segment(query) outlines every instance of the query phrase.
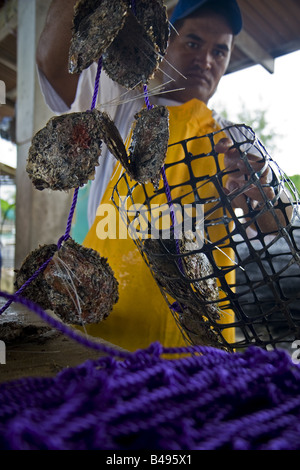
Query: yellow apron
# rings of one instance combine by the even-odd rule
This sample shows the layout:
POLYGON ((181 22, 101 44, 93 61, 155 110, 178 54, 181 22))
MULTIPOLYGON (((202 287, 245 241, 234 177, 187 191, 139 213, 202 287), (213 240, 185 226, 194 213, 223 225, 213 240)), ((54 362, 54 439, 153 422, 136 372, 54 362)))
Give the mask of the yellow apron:
MULTIPOLYGON (((120 221, 118 212, 111 200, 112 192, 123 170, 118 163, 117 168, 107 188, 99 208, 94 222, 84 241, 84 245, 98 251, 100 255, 106 257, 119 282, 119 300, 106 320, 99 324, 86 326, 87 333, 93 336, 100 337, 112 343, 131 351, 149 346, 153 341, 159 341, 164 347, 172 347, 185 346, 186 344, 167 304, 149 269, 133 241, 127 234, 124 224, 120 221), (102 234, 104 223, 112 230, 105 240, 102 234)), ((194 99, 184 104, 168 108, 170 113, 170 134, 169 145, 194 136, 201 136, 219 129, 212 116, 212 112, 200 101, 194 99)), ((188 194, 190 190, 184 183, 189 178, 185 164, 179 164, 166 170, 167 181, 172 184, 183 183, 172 195, 172 199, 177 195, 188 194)), ((204 168, 193 167, 193 172, 198 175, 214 175, 217 171, 213 158, 207 158, 204 168)), ((199 142, 203 139, 198 139, 189 143, 189 152, 196 154, 209 151, 208 147, 209 142, 204 140, 199 149, 199 142)), ((169 148, 166 163, 182 160, 181 154, 176 145, 169 148)), ((225 227, 217 226, 212 229, 210 235, 211 241, 220 239, 225 233, 225 227)), ((227 249, 227 256, 217 252, 216 261, 219 266, 229 266, 233 263, 227 258, 229 254, 227 249)), ((145 197, 142 186, 138 186, 134 191, 134 203, 143 202, 145 197)), ((118 192, 123 197, 128 193, 128 189, 123 182, 118 182, 118 192)), ((226 339, 231 343, 234 337, 234 332, 231 328, 226 330, 226 339)), ((203 185, 201 197, 214 189, 208 185, 203 185)), ((233 316, 225 314, 221 322, 233 322, 233 316)), ((155 199, 155 203, 162 204, 167 202, 166 196, 162 195, 159 199, 155 199)), ((153 193, 152 185, 148 183, 147 188, 148 195, 153 193)), ((183 202, 188 203, 192 202, 188 196, 183 202)), ((218 140, 225 134, 219 133, 218 140)))

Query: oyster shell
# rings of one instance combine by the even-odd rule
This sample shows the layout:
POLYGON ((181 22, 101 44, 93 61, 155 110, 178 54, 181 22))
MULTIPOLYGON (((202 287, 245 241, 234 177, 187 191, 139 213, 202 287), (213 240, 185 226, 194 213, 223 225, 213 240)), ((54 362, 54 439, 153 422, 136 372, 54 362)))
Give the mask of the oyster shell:
POLYGON ((127 17, 124 28, 119 33, 117 37, 103 55, 103 68, 111 79, 128 89, 133 89, 137 86, 147 82, 153 75, 157 68, 160 61, 157 48, 151 36, 144 29, 131 12, 127 17))
POLYGON ((169 29, 169 25, 168 16, 166 8, 161 0, 152 0, 150 3, 149 0, 135 0, 135 9, 134 13, 138 21, 152 38, 162 57, 165 54, 168 44, 170 30, 169 29))
POLYGON ((152 109, 143 108, 140 112, 135 115, 135 121, 133 125, 133 130, 131 143, 128 154, 122 139, 113 121, 103 112, 100 118, 103 139, 110 151, 121 164, 127 172, 130 178, 140 183, 152 182, 156 188, 158 187, 161 174, 161 170, 167 155, 169 135, 169 112, 166 106, 153 106, 152 109))
POLYGON ((121 163, 131 178, 141 183, 151 181, 157 186, 159 182, 160 172, 166 157, 169 136, 168 117, 168 109, 163 106, 157 106, 150 110, 145 108, 134 117, 136 118, 131 147, 128 156, 124 143, 116 126, 107 113, 96 110, 66 114, 51 118, 43 129, 34 136, 29 152, 26 170, 34 186, 39 190, 48 188, 52 190, 68 190, 80 187, 87 183, 89 179, 93 179, 101 152, 101 147, 103 140, 110 151, 121 163))
POLYGON ((102 257, 94 250, 81 246, 70 238, 63 243, 59 251, 56 245, 44 245, 35 250, 27 256, 16 276, 15 286, 18 290, 37 270, 44 262, 51 258, 46 268, 38 276, 23 292, 25 297, 39 304, 42 308, 51 310, 66 323, 83 325, 89 323, 98 323, 107 318, 118 298, 118 283, 106 259, 102 257))
POLYGON ((48 297, 54 312, 65 322, 78 325, 101 322, 108 316, 112 309, 114 304, 118 301, 118 283, 106 259, 102 257, 94 250, 81 246, 69 238, 55 254, 50 262, 44 272, 44 278, 49 287, 48 297))
POLYGON ((69 73, 79 73, 93 62, 98 62, 99 58, 103 56, 103 67, 112 79, 128 89, 134 88, 141 83, 147 83, 158 67, 167 48, 169 33, 169 26, 166 8, 161 0, 152 0, 151 2, 143 0, 135 0, 135 8, 131 8, 131 0, 80 0, 75 8, 73 21, 72 36, 69 53, 69 73))
POLYGON ((128 13, 128 5, 121 0, 116 1, 110 0, 80 0, 75 6, 72 32, 72 36, 69 53, 69 73, 79 73, 91 65, 94 61, 98 62, 99 59, 112 42, 123 27, 125 22, 125 18, 128 13))
POLYGON ((200 252, 192 253, 196 249, 196 243, 189 238, 183 237, 177 246, 174 239, 163 240, 150 238, 143 241, 142 250, 147 262, 158 285, 164 293, 171 296, 176 301, 178 318, 179 323, 194 344, 201 344, 221 348, 221 343, 217 334, 212 327, 213 323, 220 319, 220 312, 218 305, 219 294, 216 280, 213 276, 212 267, 206 255, 200 252), (180 256, 182 254, 188 256, 180 256))
POLYGON ((143 109, 135 116, 136 120, 131 143, 129 150, 130 167, 128 172, 133 179, 141 183, 146 183, 151 181, 156 188, 158 187, 162 168, 165 160, 168 147, 169 133, 169 114, 168 109, 164 106, 155 106, 151 109, 143 109))
POLYGON ((126 155, 126 151, 118 130, 107 114, 95 109, 91 111, 72 113, 54 117, 49 120, 45 127, 34 136, 29 152, 26 170, 34 186, 39 190, 48 188, 54 190, 68 190, 82 186, 87 183, 89 179, 94 179, 95 169, 99 164, 98 160, 101 153, 102 138, 111 149, 116 141, 118 144, 118 149, 121 155, 126 155))

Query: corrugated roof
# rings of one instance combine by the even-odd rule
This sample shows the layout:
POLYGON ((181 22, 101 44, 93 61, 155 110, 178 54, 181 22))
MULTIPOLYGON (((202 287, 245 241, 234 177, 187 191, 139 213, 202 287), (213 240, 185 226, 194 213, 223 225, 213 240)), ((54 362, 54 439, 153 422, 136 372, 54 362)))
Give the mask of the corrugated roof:
POLYGON ((244 27, 242 34, 237 40, 236 48, 233 54, 229 71, 234 71, 260 63, 259 61, 249 56, 252 51, 248 50, 248 56, 245 47, 241 46, 242 40, 246 42, 244 35, 245 34, 252 39, 249 43, 253 44, 253 57, 255 57, 255 50, 258 57, 264 53, 267 60, 268 57, 275 59, 283 55, 296 51, 300 49, 300 0, 238 0, 243 15, 244 27))

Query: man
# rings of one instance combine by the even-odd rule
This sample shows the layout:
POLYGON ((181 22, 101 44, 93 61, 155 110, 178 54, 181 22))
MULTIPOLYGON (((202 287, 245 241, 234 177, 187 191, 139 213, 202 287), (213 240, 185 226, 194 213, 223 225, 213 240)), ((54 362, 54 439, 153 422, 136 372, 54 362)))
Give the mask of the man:
MULTIPOLYGON (((242 19, 236 0, 180 0, 174 11, 171 21, 177 31, 172 33, 165 60, 162 65, 162 80, 168 93, 151 98, 152 104, 164 104, 170 109, 170 143, 222 128, 224 124, 221 118, 206 108, 229 64, 235 37, 242 29, 242 19)), ((120 300, 107 320, 101 324, 87 328, 88 332, 101 337, 130 350, 145 347, 156 340, 167 346, 178 346, 184 343, 158 288, 132 240, 98 240, 97 227, 100 219, 95 216, 99 202, 108 203, 118 175, 114 175, 115 160, 104 148, 91 190, 89 202, 89 218, 92 225, 84 244, 97 250, 108 259, 120 283, 120 300)), ((96 63, 78 77, 67 73, 67 59, 74 0, 53 0, 45 27, 38 46, 37 59, 42 89, 50 106, 56 113, 88 109, 91 101, 96 69, 96 63)), ((108 110, 123 138, 127 137, 136 112, 142 108, 143 100, 136 99, 124 104, 120 103, 123 90, 103 73, 100 81, 99 102, 104 110, 108 110)), ((246 168, 240 161, 238 152, 231 149, 232 143, 225 135, 217 144, 218 152, 225 154, 224 165, 229 168, 240 169, 227 178, 225 190, 230 192, 238 190, 245 182, 246 168)), ((236 198, 236 205, 245 209, 246 199, 250 198, 254 208, 262 199, 262 194, 255 188, 250 187, 247 193, 236 198)), ((260 222, 262 230, 270 231, 273 221, 272 217, 264 217, 260 222)), ((262 183, 269 183, 272 177, 268 168, 261 176, 262 183)), ((254 168, 261 169, 256 157, 250 157, 254 168)), ((272 187, 266 187, 266 196, 272 198, 274 194, 272 187)), ((184 174, 180 171, 175 177, 184 181, 184 174)), ((233 342, 232 328, 228 333, 228 341, 233 342)), ((233 321, 233 318, 224 318, 223 322, 233 321)), ((219 261, 220 265, 227 265, 224 259, 219 261)))

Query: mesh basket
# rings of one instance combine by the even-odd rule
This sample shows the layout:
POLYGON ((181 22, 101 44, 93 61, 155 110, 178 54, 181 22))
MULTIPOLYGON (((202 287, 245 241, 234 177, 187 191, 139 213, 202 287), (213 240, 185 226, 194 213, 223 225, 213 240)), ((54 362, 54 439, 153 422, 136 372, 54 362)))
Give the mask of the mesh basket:
POLYGON ((232 350, 255 345, 268 349, 290 346, 293 341, 299 337, 300 313, 298 302, 300 295, 300 271, 299 258, 300 228, 298 212, 299 197, 294 185, 271 158, 252 130, 244 125, 235 125, 207 135, 184 140, 168 147, 179 156, 174 163, 165 163, 162 182, 156 191, 151 184, 141 185, 131 181, 127 174, 123 173, 113 191, 113 200, 131 236, 152 273, 181 331, 189 344, 206 344, 232 350), (221 157, 216 150, 216 143, 223 132, 230 137, 247 169, 244 186, 230 193, 224 189, 226 180, 233 169, 222 168, 221 157), (247 197, 247 210, 242 211, 234 209, 235 201, 254 187, 259 190, 262 202, 254 207, 247 197), (267 166, 271 169, 272 181, 267 184, 275 190, 271 199, 266 194, 266 184, 262 184, 260 178, 267 166), (263 162, 260 170, 255 171, 248 159, 249 154, 254 154, 263 162), (261 230, 261 223, 267 217, 272 219, 272 229, 270 233, 261 230), (182 182, 173 178, 173 174, 182 174, 182 182), (195 153, 198 144, 205 152, 195 153), (233 339, 227 334, 231 331, 235 332, 233 339), (191 142, 194 152, 190 152, 191 142), (292 206, 292 214, 287 214, 292 206))

